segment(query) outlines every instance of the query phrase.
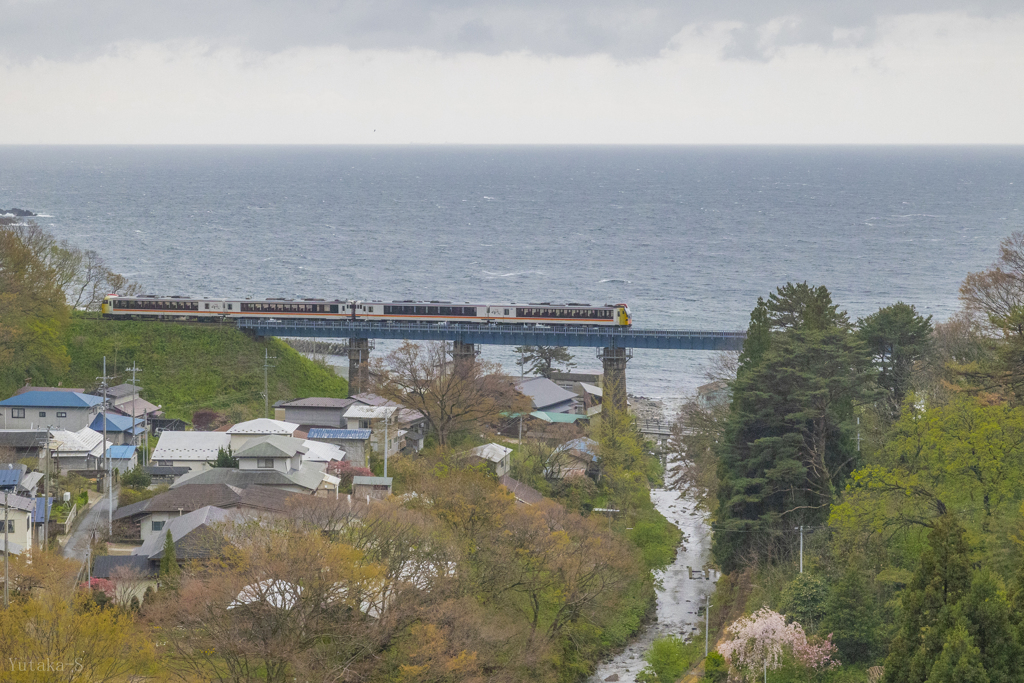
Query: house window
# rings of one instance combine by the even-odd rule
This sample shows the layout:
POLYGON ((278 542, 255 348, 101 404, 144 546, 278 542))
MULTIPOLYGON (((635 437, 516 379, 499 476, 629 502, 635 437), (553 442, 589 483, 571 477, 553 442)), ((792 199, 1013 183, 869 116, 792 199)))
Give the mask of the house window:
POLYGON ((165 524, 165 521, 152 521, 151 523, 153 532, 158 532, 162 530, 165 524))
POLYGON ((371 421, 369 420, 361 420, 363 419, 359 420, 359 428, 362 429, 370 429, 371 427, 371 421))
POLYGON ((274 460, 269 458, 264 459, 263 457, 258 460, 258 468, 274 468, 274 460))
POLYGON ((57 419, 58 418, 65 418, 67 417, 67 413, 62 411, 58 411, 56 414, 57 419))
POLYGON ((11 408, 11 418, 25 418, 25 408, 11 408))
POLYGON ((15 520, 8 520, 7 525, 8 523, 8 532, 10 533, 14 533, 15 531, 15 520))
POLYGON ((40 411, 39 413, 39 417, 44 418, 46 417, 46 412, 44 411, 40 411))

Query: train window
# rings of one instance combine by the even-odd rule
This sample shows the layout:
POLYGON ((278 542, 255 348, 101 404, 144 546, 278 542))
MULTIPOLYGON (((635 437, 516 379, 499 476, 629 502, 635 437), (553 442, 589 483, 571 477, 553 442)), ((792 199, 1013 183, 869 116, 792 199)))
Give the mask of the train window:
POLYGON ((331 309, 330 312, 334 313, 338 313, 338 305, 331 305, 330 308, 331 309))

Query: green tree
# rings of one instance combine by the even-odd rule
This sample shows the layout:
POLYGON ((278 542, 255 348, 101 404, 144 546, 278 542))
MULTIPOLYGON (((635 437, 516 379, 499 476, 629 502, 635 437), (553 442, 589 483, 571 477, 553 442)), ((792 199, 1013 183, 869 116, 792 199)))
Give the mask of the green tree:
POLYGON ((636 680, 646 683, 673 683, 678 680, 691 664, 691 658, 688 652, 686 643, 677 636, 670 635, 656 638, 644 657, 648 664, 642 672, 638 674, 636 680))
POLYGON ((990 679, 982 663, 980 650, 974 643, 962 619, 953 629, 944 643, 942 650, 925 683, 990 683, 990 679))
POLYGON ((1024 658, 1024 648, 1011 619, 1011 608, 1002 579, 988 568, 982 568, 974 573, 970 590, 959 604, 959 610, 964 616, 968 633, 980 650, 981 661, 991 683, 1012 683, 1020 680, 1020 668, 1024 658))
POLYGON ((910 584, 900 595, 900 615, 897 634, 890 646, 890 652, 885 664, 885 683, 925 683, 943 649, 947 632, 953 625, 952 607, 966 594, 971 585, 971 558, 965 530, 952 515, 946 514, 939 519, 929 535, 929 545, 921 556, 919 565, 910 584))
POLYGON ((142 490, 148 488, 152 482, 151 476, 142 469, 141 465, 137 464, 134 468, 124 474, 121 478, 121 484, 136 490, 142 490))
POLYGON ((514 347, 514 353, 520 357, 520 363, 530 374, 537 374, 550 379, 553 373, 557 371, 556 363, 567 371, 576 366, 573 360, 574 356, 568 351, 568 347, 560 346, 533 346, 525 345, 514 347))
POLYGON ((889 414, 894 418, 898 418, 902 404, 911 387, 911 373, 916 362, 923 359, 930 349, 932 333, 931 316, 921 316, 912 305, 898 302, 858 321, 858 333, 871 353, 873 361, 878 371, 877 382, 887 393, 890 407, 889 414))
POLYGON ((791 527, 824 521, 837 493, 858 463, 856 446, 852 438, 853 408, 858 403, 870 400, 873 394, 873 374, 866 349, 854 333, 845 313, 839 312, 825 287, 811 288, 805 284, 783 286, 766 301, 761 300, 751 316, 751 336, 744 348, 722 441, 716 447, 719 459, 718 522, 713 544, 716 559, 724 571, 731 571, 754 555, 771 557, 792 547, 791 527), (768 328, 767 347, 764 329, 768 328))
POLYGON ((169 529, 165 536, 165 540, 163 550, 163 556, 161 557, 159 575, 171 585, 175 585, 180 575, 180 567, 176 558, 176 551, 173 539, 169 529))
POLYGON ((869 662, 874 656, 879 648, 881 625, 878 607, 863 574, 856 567, 850 567, 832 587, 824 606, 824 613, 819 632, 833 634, 833 643, 838 647, 843 662, 869 662))
POLYGON ((221 447, 218 451, 217 460, 210 466, 218 468, 233 468, 237 469, 239 467, 239 463, 238 459, 234 457, 230 446, 227 449, 221 447))

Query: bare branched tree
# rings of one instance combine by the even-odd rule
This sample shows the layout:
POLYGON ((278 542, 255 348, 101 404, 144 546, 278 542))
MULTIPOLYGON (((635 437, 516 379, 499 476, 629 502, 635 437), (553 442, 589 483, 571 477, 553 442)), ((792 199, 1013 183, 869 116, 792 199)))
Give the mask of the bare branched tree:
POLYGON ((405 342, 402 346, 381 358, 375 359, 371 373, 376 381, 375 393, 424 414, 442 447, 447 445, 451 435, 460 430, 498 422, 503 413, 528 412, 530 405, 529 400, 517 391, 510 380, 502 374, 499 364, 475 359, 451 360, 444 343, 430 343, 422 345, 405 342))

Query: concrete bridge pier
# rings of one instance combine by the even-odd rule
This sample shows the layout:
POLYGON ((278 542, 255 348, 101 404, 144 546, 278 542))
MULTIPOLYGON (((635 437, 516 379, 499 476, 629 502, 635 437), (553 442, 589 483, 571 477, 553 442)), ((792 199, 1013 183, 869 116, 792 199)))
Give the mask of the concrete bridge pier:
POLYGON ((349 386, 349 396, 369 391, 369 370, 368 365, 370 352, 373 347, 369 338, 349 338, 348 350, 349 366, 348 380, 349 386))
POLYGON ((453 360, 457 363, 475 359, 478 353, 477 345, 456 340, 453 344, 452 354, 453 360))
POLYGON ((627 410, 626 364, 632 357, 632 349, 617 347, 603 347, 597 354, 603 365, 603 385, 604 403, 610 405, 616 410, 623 411, 627 410))

